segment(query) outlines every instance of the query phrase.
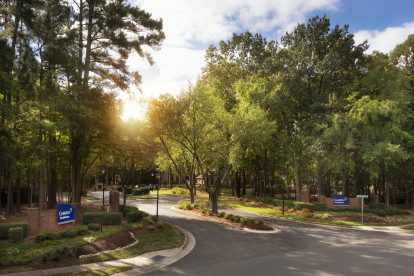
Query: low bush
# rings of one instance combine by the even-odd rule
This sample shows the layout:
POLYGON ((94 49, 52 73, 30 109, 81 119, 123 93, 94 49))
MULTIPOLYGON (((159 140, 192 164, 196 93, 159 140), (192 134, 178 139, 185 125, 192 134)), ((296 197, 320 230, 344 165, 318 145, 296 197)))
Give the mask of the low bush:
POLYGON ((83 216, 83 225, 87 225, 91 223, 96 223, 104 225, 120 225, 121 223, 121 214, 118 212, 85 212, 83 216))
POLYGON ((310 211, 309 209, 305 208, 304 207, 301 211, 304 218, 309 218, 313 217, 313 216, 310 211))
POLYGON ((23 228, 21 227, 16 227, 12 228, 9 228, 9 240, 13 243, 19 243, 23 242, 23 228))
POLYGON ((341 207, 337 207, 335 208, 328 208, 327 212, 361 212, 361 208, 353 208, 341 207))
POLYGON ((160 219, 155 215, 150 217, 152 218, 151 219, 155 222, 156 222, 160 219))
POLYGON ((14 223, 1 223, 0 226, 0 240, 3 239, 8 239, 9 237, 9 229, 12 228, 18 227, 22 227, 23 231, 23 237, 27 237, 28 233, 29 226, 27 222, 16 222, 14 223))
POLYGON ((226 213, 224 212, 219 212, 217 216, 221 218, 223 218, 224 217, 226 213))
POLYGON ((89 223, 91 224, 87 224, 89 225, 87 226, 89 230, 94 231, 99 231, 100 229, 100 225, 96 223, 89 223))
POLYGON ((234 215, 232 214, 227 214, 225 217, 226 220, 233 221, 234 217, 234 215))
MULTIPOLYGON (((295 208, 295 205, 294 205, 296 201, 290 200, 284 200, 285 209, 286 208, 288 209, 295 208)), ((279 199, 274 199, 273 201, 273 205, 274 205, 278 207, 282 207, 283 205, 283 200, 279 199)))
POLYGON ((77 233, 77 235, 81 236, 85 235, 89 233, 89 231, 88 227, 82 226, 77 228, 76 227, 77 233))
POLYGON ((124 191, 123 190, 123 187, 117 187, 117 191, 120 192, 124 191))
POLYGON ((204 208, 202 208, 201 211, 202 214, 205 215, 207 214, 207 210, 204 208))
POLYGON ((301 211, 301 210, 306 208, 307 209, 311 212, 312 210, 313 212, 313 205, 312 203, 300 202, 294 202, 294 209, 301 211))
POLYGON ((138 229, 143 229, 144 227, 143 223, 141 222, 142 223, 138 223, 137 226, 138 229))
POLYGON ((241 218, 241 217, 236 215, 236 216, 233 217, 233 221, 237 223, 239 223, 241 218))
POLYGON ((199 208, 202 209, 208 209, 209 205, 208 202, 202 202, 199 204, 199 208))
POLYGON ((129 209, 127 213, 126 214, 126 218, 128 223, 132 223, 141 221, 144 217, 148 215, 146 212, 142 211, 135 207, 130 209, 129 209))
POLYGON ((386 210, 377 209, 373 209, 369 211, 371 213, 381 217, 386 217, 387 213, 386 214, 386 210))
POLYGON ((147 230, 152 231, 155 229, 154 225, 148 225, 147 228, 147 230))
POLYGON ((368 206, 369 209, 378 209, 385 210, 385 203, 369 203, 368 206))
POLYGON ((78 236, 78 232, 77 229, 67 229, 69 230, 62 231, 61 237, 64 238, 72 238, 78 236))
POLYGON ((242 217, 240 220, 240 223, 243 225, 247 225, 250 220, 251 219, 242 217))
POLYGON ((150 193, 150 189, 148 188, 136 188, 132 190, 132 192, 134 196, 149 195, 150 193))
POLYGON ((209 216, 213 216, 214 214, 212 210, 208 210, 208 212, 209 216))
POLYGON ((173 194, 180 195, 189 195, 189 190, 178 187, 175 187, 171 189, 171 193, 173 194))
POLYGON ((164 224, 164 222, 160 220, 157 222, 157 228, 163 228, 164 224))

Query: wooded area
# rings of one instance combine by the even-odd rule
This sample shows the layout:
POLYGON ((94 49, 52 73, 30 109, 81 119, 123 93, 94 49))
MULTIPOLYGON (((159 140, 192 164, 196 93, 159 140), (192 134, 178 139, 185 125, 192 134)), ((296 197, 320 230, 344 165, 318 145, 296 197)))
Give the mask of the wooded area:
MULTIPOLYGON (((6 1, 0 12, 0 98, 1 102, 0 143, 0 190, 7 194, 7 216, 14 212, 13 192, 25 188, 40 198, 36 201, 55 205, 57 191, 71 191, 73 202, 80 203, 81 194, 94 174, 105 166, 109 179, 117 176, 125 187, 141 174, 172 170, 188 188, 193 202, 197 176, 201 175, 215 212, 222 182, 230 176, 236 196, 244 196, 247 184, 252 182, 253 194, 261 198, 281 193, 285 182, 295 188, 297 201, 303 187, 308 187, 313 194, 329 196, 339 193, 344 195, 375 194, 386 204, 414 204, 414 101, 414 34, 388 54, 380 53, 365 54, 367 43, 357 45, 347 26, 331 26, 328 17, 315 17, 286 34, 278 41, 269 41, 260 34, 241 33, 206 50, 206 66, 197 82, 187 87, 176 97, 167 94, 149 100, 146 121, 121 121, 121 109, 116 94, 141 81, 139 72, 131 72, 125 63, 132 52, 153 63, 144 47, 159 48, 164 38, 161 20, 154 19, 147 13, 122 1, 87 0, 61 1, 6 1)), ((16 210, 20 209, 17 197, 16 210)))

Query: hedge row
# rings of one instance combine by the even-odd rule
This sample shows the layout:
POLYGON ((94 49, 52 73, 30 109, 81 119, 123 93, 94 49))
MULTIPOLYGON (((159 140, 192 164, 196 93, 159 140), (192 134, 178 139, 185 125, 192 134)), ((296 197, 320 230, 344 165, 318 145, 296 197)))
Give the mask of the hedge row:
POLYGON ((47 232, 40 232, 36 234, 35 241, 37 243, 42 242, 46 240, 57 240, 65 238, 72 238, 78 236, 86 235, 89 231, 87 227, 83 226, 79 226, 81 227, 76 227, 66 230, 62 230, 47 232))
POLYGON ((20 227, 9 228, 9 240, 14 243, 24 242, 23 241, 23 229, 24 228, 20 227))
POLYGON ((150 189, 148 188, 135 188, 137 189, 133 189, 132 192, 134 196, 149 195, 150 193, 150 189))
POLYGON ((120 225, 121 223, 121 214, 118 212, 85 212, 83 216, 83 225, 87 225, 91 223, 95 223, 105 225, 120 225))
MULTIPOLYGON (((305 208, 310 210, 311 212, 318 211, 326 211, 328 206, 324 203, 317 202, 313 203, 299 202, 291 200, 284 200, 284 204, 285 208, 290 209, 301 210, 305 208)), ((266 198, 262 200, 263 202, 268 204, 272 204, 278 207, 282 207, 283 205, 283 200, 279 199, 266 198)))
POLYGON ((22 227, 23 231, 23 235, 25 238, 28 234, 28 232, 29 226, 27 222, 16 222, 14 223, 1 223, 0 226, 0 240, 3 239, 9 239, 9 229, 12 228, 18 227, 22 227))
POLYGON ((123 210, 124 214, 126 217, 128 223, 133 223, 141 221, 144 217, 149 216, 149 214, 145 212, 140 210, 136 207, 130 206, 126 206, 123 210))

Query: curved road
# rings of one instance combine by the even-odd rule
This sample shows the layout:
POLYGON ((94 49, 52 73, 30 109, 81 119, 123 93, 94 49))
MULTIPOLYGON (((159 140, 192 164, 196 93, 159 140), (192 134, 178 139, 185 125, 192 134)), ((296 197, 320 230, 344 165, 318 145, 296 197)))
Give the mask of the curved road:
MULTIPOLYGON (((176 224, 192 232, 196 240, 196 245, 193 251, 180 260, 160 270, 152 272, 146 275, 225 275, 230 276, 253 275, 363 275, 414 275, 414 234, 409 231, 400 230, 396 227, 383 228, 367 227, 363 229, 347 228, 309 224, 286 220, 264 217, 235 210, 219 209, 224 211, 249 217, 262 219, 269 225, 280 230, 277 234, 262 234, 246 232, 234 228, 228 225, 209 221, 196 216, 181 213, 170 209, 180 199, 175 197, 162 195, 159 204, 159 215, 162 220, 176 224)), ((133 205, 151 214, 156 214, 156 200, 128 200, 128 205, 133 205)))

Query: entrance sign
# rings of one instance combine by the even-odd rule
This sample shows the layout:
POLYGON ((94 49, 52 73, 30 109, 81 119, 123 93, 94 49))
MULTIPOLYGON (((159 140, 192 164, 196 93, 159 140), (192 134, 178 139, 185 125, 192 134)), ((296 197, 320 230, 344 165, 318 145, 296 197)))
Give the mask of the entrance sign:
POLYGON ((73 222, 75 221, 75 210, 73 206, 68 204, 58 204, 58 224, 63 224, 73 222))
POLYGON ((333 200, 333 205, 336 206, 349 206, 349 197, 341 195, 334 195, 333 200))

